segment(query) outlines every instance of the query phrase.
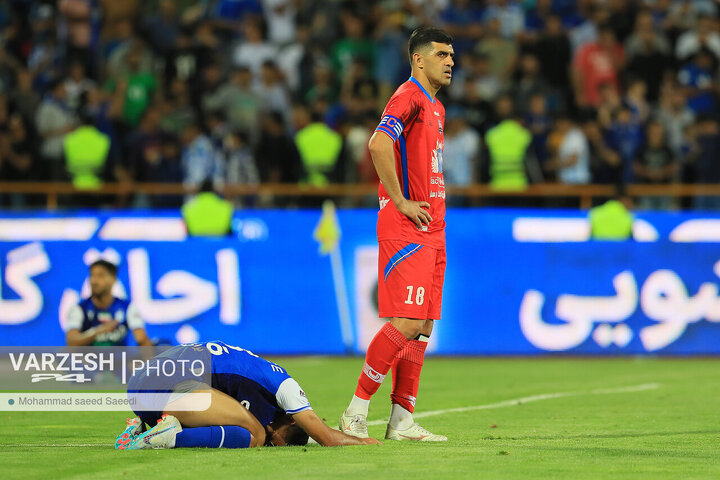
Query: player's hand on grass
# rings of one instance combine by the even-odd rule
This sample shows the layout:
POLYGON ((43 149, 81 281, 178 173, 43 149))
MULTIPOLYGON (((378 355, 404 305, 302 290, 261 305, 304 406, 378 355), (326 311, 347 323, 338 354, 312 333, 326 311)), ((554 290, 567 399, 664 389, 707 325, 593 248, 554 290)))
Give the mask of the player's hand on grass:
POLYGON ((363 444, 370 445, 382 445, 382 442, 374 438, 362 438, 364 439, 359 439, 361 440, 363 444))
POLYGON ((432 217, 427 209, 430 209, 430 204, 425 201, 416 201, 404 199, 395 207, 416 224, 418 228, 422 228, 423 224, 428 224, 432 221, 432 217))

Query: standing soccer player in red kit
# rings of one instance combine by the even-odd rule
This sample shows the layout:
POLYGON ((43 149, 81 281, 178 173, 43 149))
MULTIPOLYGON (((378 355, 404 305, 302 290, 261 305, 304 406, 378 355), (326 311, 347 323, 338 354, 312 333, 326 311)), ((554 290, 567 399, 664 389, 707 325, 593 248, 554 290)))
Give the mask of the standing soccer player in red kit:
POLYGON ((394 440, 447 441, 445 436, 433 434, 415 423, 412 416, 414 409, 425 352, 435 319, 440 319, 442 292, 446 262, 445 245, 445 190, 442 169, 443 134, 445 109, 435 97, 439 89, 451 83, 454 52, 451 37, 439 28, 422 27, 415 30, 410 37, 408 50, 412 67, 412 77, 398 88, 386 106, 380 123, 369 142, 371 156, 381 182, 379 189, 380 208, 377 226, 379 246, 379 316, 389 319, 371 341, 353 399, 340 420, 340 428, 345 433, 363 438, 368 436, 366 420, 371 396, 376 392, 391 367, 393 371, 392 410, 385 438, 394 440))

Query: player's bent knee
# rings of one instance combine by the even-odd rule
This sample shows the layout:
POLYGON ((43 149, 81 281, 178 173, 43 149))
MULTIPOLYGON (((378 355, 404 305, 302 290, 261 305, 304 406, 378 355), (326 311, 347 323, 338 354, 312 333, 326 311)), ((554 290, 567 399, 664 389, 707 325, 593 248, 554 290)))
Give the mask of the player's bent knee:
POLYGON ((416 338, 422 331, 425 325, 425 320, 402 318, 395 317, 390 320, 392 325, 405 336, 406 339, 410 340, 416 338))
POLYGON ((266 438, 265 431, 261 430, 257 432, 252 432, 251 435, 250 447, 260 447, 265 445, 266 438))

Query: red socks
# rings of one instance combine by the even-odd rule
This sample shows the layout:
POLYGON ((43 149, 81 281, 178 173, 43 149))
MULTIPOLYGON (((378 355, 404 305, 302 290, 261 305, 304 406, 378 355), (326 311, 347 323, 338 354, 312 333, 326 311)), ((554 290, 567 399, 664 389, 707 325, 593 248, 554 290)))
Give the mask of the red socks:
POLYGON ((420 375, 424 359, 424 355, 428 344, 427 337, 420 335, 421 340, 415 340, 409 341, 405 347, 397 354, 396 362, 393 366, 393 388, 390 401, 394 404, 398 404, 411 413, 413 413, 419 386, 420 375))
MULTIPOLYGON (((395 361, 397 355, 410 343, 399 330, 397 330, 390 322, 386 322, 374 337, 367 350, 364 367, 359 379, 355 394, 359 398, 367 400, 377 391, 388 372, 391 366, 395 361)), ((419 380, 419 369, 418 371, 418 382, 419 380)), ((417 386, 414 391, 417 393, 417 386)), ((422 355, 420 361, 422 365, 422 355)))

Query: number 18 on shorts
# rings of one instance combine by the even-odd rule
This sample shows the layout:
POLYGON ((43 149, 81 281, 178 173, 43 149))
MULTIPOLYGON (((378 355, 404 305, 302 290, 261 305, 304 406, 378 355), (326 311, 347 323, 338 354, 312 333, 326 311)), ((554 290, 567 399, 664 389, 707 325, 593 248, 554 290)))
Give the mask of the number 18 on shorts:
POLYGON ((391 240, 379 241, 378 288, 379 316, 382 318, 397 317, 419 319, 440 319, 441 313, 442 293, 446 263, 445 249, 439 250, 423 245, 391 240))

